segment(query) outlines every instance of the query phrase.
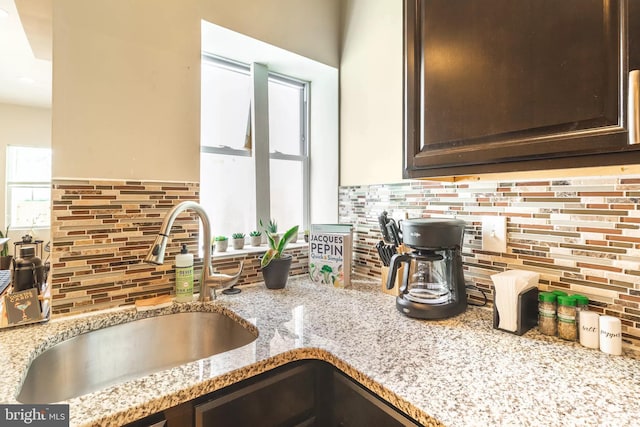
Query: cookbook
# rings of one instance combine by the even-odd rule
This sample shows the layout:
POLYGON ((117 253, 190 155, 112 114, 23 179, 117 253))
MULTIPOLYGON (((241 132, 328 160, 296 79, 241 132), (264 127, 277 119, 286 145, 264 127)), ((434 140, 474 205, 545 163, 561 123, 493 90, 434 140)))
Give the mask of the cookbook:
POLYGON ((352 251, 353 239, 352 225, 348 224, 312 224, 309 236, 309 273, 312 281, 316 283, 342 288, 350 286, 351 282, 352 251))

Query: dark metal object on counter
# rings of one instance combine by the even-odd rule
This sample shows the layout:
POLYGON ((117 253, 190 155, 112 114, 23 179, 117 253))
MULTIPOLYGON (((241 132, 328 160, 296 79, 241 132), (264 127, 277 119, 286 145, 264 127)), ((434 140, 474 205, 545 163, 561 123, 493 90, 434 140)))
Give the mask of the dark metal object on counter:
POLYGON ((393 218, 388 218, 388 214, 387 211, 383 211, 378 217, 379 227, 385 242, 398 246, 402 244, 402 233, 398 225, 393 218))
POLYGON ((40 258, 36 256, 34 247, 22 247, 20 250, 20 258, 13 258, 12 272, 11 274, 13 285, 13 291, 16 292, 26 290, 32 288, 36 288, 40 291, 43 284, 46 278, 45 266, 40 258))
POLYGON ((390 266, 391 258, 397 253, 397 249, 395 245, 386 245, 383 241, 379 241, 376 245, 377 250, 380 258, 384 266, 390 266))

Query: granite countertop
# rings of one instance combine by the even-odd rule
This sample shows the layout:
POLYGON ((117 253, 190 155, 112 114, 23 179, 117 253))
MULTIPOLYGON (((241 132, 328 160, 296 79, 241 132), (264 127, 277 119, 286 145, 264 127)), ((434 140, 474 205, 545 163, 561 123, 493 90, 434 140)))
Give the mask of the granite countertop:
MULTIPOLYGON (((305 277, 291 278, 284 290, 268 290, 261 285, 246 286, 240 295, 222 295, 213 303, 174 304, 170 307, 143 312, 125 308, 55 319, 45 324, 21 327, 0 332, 0 357, 4 365, 0 386, 0 400, 4 403, 17 403, 15 397, 30 361, 38 354, 57 342, 86 331, 138 318, 181 311, 222 311, 256 326, 259 336, 254 342, 234 350, 130 381, 66 401, 70 405, 71 425, 95 426, 120 425, 159 411, 294 360, 313 358, 328 361, 424 425, 468 426, 473 425, 628 425, 636 423, 640 416, 640 361, 631 353, 615 357, 554 338, 546 337, 533 330, 521 337, 492 329, 491 310, 471 307, 463 314, 447 320, 423 321, 408 318, 396 311, 394 297, 381 293, 375 285, 358 284, 355 289, 336 289, 312 284, 305 277)), ((164 337, 170 346, 172 337, 164 337)))

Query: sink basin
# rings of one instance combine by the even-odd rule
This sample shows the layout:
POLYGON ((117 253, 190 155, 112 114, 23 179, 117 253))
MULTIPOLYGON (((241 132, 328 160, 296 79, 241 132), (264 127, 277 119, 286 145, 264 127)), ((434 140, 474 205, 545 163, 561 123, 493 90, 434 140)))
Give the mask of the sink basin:
POLYGON ((256 336, 238 322, 220 313, 200 312, 187 312, 142 319, 89 332, 62 342, 48 349, 34 359, 29 368, 17 399, 21 403, 53 403, 86 394, 119 383, 240 347, 255 340, 256 336))

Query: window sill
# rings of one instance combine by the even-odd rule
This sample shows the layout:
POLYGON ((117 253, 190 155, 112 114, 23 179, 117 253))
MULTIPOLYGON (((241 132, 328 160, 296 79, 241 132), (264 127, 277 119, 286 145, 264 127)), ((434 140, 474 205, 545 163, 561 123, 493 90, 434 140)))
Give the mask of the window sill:
MULTIPOLYGON (((244 256, 252 254, 258 254, 266 252, 268 247, 265 243, 260 246, 246 246, 240 250, 236 250, 230 247, 224 252, 212 252, 212 259, 220 259, 231 258, 239 256, 244 256)), ((298 248, 308 246, 308 243, 304 242, 304 240, 299 240, 299 241, 287 244, 287 248, 298 248)))

